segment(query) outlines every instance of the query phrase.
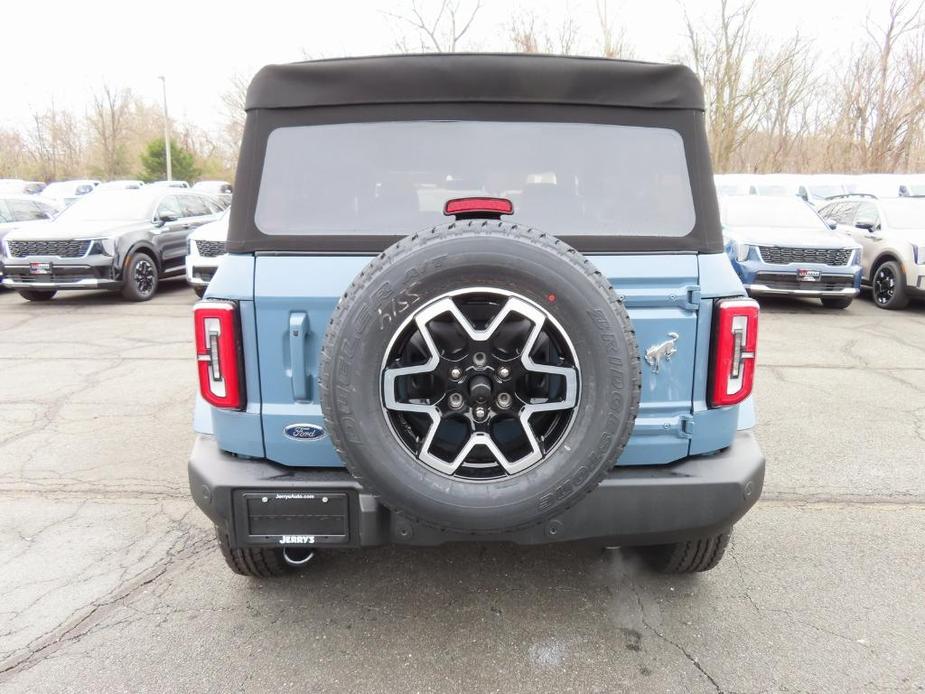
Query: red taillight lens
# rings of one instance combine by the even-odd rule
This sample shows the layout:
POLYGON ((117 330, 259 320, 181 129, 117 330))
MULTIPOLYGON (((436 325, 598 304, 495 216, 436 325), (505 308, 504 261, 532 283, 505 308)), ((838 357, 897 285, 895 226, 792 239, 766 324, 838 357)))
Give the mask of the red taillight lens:
POLYGON ((457 215, 477 215, 484 214, 493 216, 508 215, 513 214, 513 205, 511 201, 504 198, 482 197, 469 197, 449 200, 445 203, 444 214, 448 216, 457 215))
POLYGON ((716 303, 714 309, 714 328, 712 348, 712 373, 710 393, 710 407, 721 407, 740 403, 751 394, 754 378, 758 328, 759 307, 756 301, 749 299, 727 299, 716 303))
POLYGON ((195 335, 200 391, 203 398, 213 406, 228 409, 244 409, 244 386, 239 336, 237 308, 235 303, 223 301, 204 301, 196 304, 194 308, 195 335))

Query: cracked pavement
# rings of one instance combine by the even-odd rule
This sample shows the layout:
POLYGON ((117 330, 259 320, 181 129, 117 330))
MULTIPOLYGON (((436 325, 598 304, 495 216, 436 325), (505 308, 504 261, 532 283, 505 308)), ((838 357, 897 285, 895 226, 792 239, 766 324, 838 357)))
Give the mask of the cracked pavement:
POLYGON ((0 683, 3 692, 345 691, 806 692, 919 691, 925 689, 925 471, 925 304, 895 313, 878 310, 863 298, 844 312, 823 310, 815 301, 764 301, 757 388, 758 433, 769 462, 764 498, 738 525, 726 559, 713 572, 697 577, 661 577, 642 568, 631 553, 576 547, 518 548, 476 544, 428 549, 392 548, 323 554, 306 573, 282 580, 251 580, 229 573, 212 541, 210 525, 188 498, 185 463, 190 444, 195 364, 191 354, 190 289, 170 281, 149 304, 129 304, 105 293, 63 293, 47 304, 31 304, 0 290, 0 683))

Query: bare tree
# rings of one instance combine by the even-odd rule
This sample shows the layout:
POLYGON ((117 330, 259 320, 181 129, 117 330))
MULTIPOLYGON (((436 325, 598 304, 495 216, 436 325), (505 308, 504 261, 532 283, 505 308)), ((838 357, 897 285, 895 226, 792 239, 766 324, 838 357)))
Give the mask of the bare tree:
POLYGON ((129 167, 126 150, 129 133, 129 121, 133 100, 131 91, 126 88, 114 88, 104 83, 100 91, 93 93, 87 119, 90 129, 94 135, 96 147, 99 153, 100 161, 99 169, 100 175, 106 178, 113 178, 128 173, 129 167))
POLYGON ((549 32, 544 24, 538 20, 533 10, 523 13, 513 19, 510 27, 509 38, 515 50, 521 53, 545 53, 567 55, 575 53, 579 31, 579 26, 571 15, 566 16, 553 35, 549 32))
POLYGON ((843 71, 835 87, 833 138, 847 147, 844 158, 847 165, 862 171, 890 171, 910 165, 916 144, 921 142, 925 118, 925 21, 923 17, 923 3, 909 0, 892 0, 886 23, 881 25, 868 21, 865 44, 852 55, 847 70, 843 71))
POLYGON ((627 41, 624 30, 616 28, 610 18, 608 0, 596 0, 596 10, 601 34, 600 45, 600 54, 607 58, 627 58, 632 57, 633 53, 627 41))
POLYGON ((685 11, 688 43, 688 59, 703 83, 707 112, 708 131, 715 167, 719 172, 741 167, 755 169, 759 165, 754 161, 743 161, 744 145, 754 137, 760 126, 769 93, 782 63, 786 64, 791 57, 786 51, 778 55, 768 54, 752 29, 753 0, 732 9, 728 0, 719 0, 719 12, 712 22, 695 23, 685 11))
POLYGON ((30 178, 34 175, 27 159, 25 143, 20 132, 13 129, 1 129, 0 134, 0 177, 30 178))
MULTIPOLYGON (((481 0, 470 2, 463 0, 441 0, 435 12, 427 12, 418 4, 417 0, 412 0, 407 13, 386 13, 392 18, 412 29, 419 43, 420 51, 451 52, 457 51, 459 44, 469 31, 481 7, 481 0)), ((401 34, 395 40, 396 49, 402 52, 410 52, 408 37, 401 34)))
POLYGON ((762 152, 755 154, 758 169, 764 171, 778 171, 786 169, 807 170, 819 165, 809 160, 807 149, 801 146, 813 130, 813 107, 819 84, 813 68, 816 63, 816 57, 811 45, 797 33, 771 55, 758 55, 754 69, 758 73, 767 72, 769 76, 764 91, 760 95, 760 109, 758 117, 759 130, 765 142, 762 152))
POLYGON ((44 180, 52 180, 79 175, 85 171, 83 131, 82 125, 72 113, 58 109, 53 99, 45 110, 33 112, 31 119, 32 123, 25 139, 25 145, 28 156, 32 159, 35 172, 44 180))

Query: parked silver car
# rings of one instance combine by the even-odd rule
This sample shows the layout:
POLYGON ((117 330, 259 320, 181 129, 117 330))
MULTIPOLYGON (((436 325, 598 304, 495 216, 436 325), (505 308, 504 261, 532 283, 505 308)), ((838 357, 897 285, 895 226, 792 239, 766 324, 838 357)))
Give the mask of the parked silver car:
POLYGON ((902 309, 915 297, 925 297, 925 198, 908 197, 879 199, 872 196, 847 196, 822 207, 820 214, 836 223, 838 229, 846 231, 862 246, 862 283, 871 286, 875 305, 885 309, 902 309))

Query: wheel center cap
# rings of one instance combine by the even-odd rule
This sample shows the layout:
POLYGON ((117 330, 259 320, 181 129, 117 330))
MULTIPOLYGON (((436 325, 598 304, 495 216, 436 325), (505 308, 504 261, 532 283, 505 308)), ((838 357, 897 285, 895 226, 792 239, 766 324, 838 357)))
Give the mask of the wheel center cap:
POLYGON ((490 379, 484 375, 476 375, 469 380, 469 393, 471 401, 476 404, 484 405, 490 401, 492 394, 492 387, 490 379))

